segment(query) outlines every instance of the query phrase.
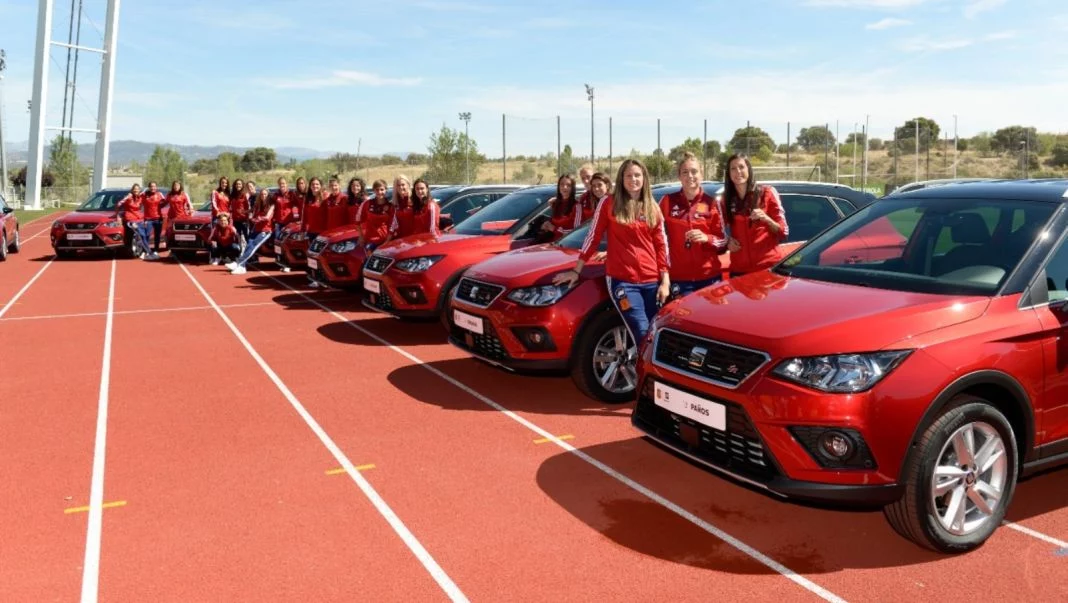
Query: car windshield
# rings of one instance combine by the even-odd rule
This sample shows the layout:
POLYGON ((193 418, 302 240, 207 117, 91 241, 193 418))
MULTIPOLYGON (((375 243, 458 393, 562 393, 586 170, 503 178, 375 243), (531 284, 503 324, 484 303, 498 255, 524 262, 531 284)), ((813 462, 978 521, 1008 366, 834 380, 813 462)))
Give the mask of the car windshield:
POLYGON ((93 212, 114 210, 116 206, 128 193, 125 191, 104 191, 99 192, 94 195, 75 210, 79 212, 93 212))
POLYGON ((450 186, 446 187, 437 188, 431 191, 431 197, 441 205, 447 202, 465 187, 462 186, 450 186))
POLYGON ((488 205, 458 225, 453 232, 464 235, 487 235, 510 234, 522 226, 522 220, 543 204, 552 196, 554 191, 548 189, 541 191, 526 191, 509 194, 488 205))
POLYGON ((779 273, 815 280, 901 291, 949 295, 993 295, 998 291, 1052 216, 1057 206, 1050 203, 994 199, 955 199, 915 197, 879 200, 838 223, 783 260, 774 270, 779 273))
MULTIPOLYGON (((592 224, 588 221, 556 242, 557 246, 562 248, 579 250, 582 247, 592 224)), ((607 233, 599 245, 598 251, 607 251, 607 233)))

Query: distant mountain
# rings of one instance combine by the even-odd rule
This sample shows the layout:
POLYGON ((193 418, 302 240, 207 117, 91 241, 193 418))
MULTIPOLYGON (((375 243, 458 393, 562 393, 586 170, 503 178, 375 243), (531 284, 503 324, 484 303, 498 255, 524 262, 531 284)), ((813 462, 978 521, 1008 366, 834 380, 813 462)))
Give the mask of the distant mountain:
MULTIPOLYGON (((157 146, 174 149, 189 163, 201 159, 213 159, 223 152, 232 152, 241 156, 251 148, 222 145, 211 146, 181 145, 123 140, 114 140, 110 142, 109 163, 113 165, 125 165, 135 161, 143 163, 147 162, 157 146)), ((279 162, 286 163, 290 158, 300 161, 319 158, 324 159, 335 155, 336 151, 322 151, 299 147, 279 147, 275 149, 279 162)), ((8 160, 9 166, 17 166, 28 162, 28 141, 7 144, 9 153, 8 160)), ((80 162, 91 166, 94 158, 92 145, 81 144, 77 146, 78 157, 80 162)), ((47 145, 43 153, 47 161, 51 148, 47 145)))

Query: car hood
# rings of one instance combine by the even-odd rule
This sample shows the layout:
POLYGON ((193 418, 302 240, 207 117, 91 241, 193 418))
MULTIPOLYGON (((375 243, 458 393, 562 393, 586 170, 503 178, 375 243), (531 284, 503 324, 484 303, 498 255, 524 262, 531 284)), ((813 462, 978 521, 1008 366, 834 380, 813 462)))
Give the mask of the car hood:
POLYGON ((56 221, 62 224, 95 222, 102 223, 115 220, 115 213, 112 209, 111 211, 74 211, 57 218, 56 221))
POLYGON ((507 235, 471 235, 445 234, 439 235, 421 234, 407 237, 386 243, 375 250, 373 255, 397 259, 402 259, 432 255, 446 255, 460 253, 470 250, 476 250, 483 253, 503 252, 508 250, 511 237, 507 235))
POLYGON ((782 276, 763 271, 716 284, 666 306, 658 319, 658 325, 733 344, 760 349, 777 357, 872 351, 879 350, 928 332, 975 319, 983 314, 990 302, 989 297, 935 295, 892 291, 782 276))
MULTIPOLYGON (((551 245, 539 245, 513 251, 492 257, 474 266, 467 271, 466 275, 485 282, 501 284, 509 288, 516 288, 550 283, 553 276, 576 265, 580 251, 551 245)), ((604 276, 603 263, 591 263, 582 274, 591 278, 604 276)))
POLYGON ((318 238, 326 240, 328 244, 339 242, 349 239, 354 239, 358 237, 359 231, 359 227, 352 225, 345 225, 347 226, 336 227, 318 235, 318 238))
POLYGON ((174 220, 174 223, 197 223, 206 224, 211 222, 211 211, 196 211, 191 215, 178 218, 174 220))

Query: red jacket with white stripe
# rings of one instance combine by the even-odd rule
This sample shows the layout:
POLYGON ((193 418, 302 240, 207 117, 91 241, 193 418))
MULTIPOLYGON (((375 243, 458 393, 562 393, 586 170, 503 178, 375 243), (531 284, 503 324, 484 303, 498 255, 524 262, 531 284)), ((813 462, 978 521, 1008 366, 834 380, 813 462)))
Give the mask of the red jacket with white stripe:
POLYGON ((121 214, 123 221, 128 223, 135 222, 140 222, 144 220, 143 202, 145 194, 141 193, 135 195, 131 193, 122 199, 116 206, 116 218, 121 214))
POLYGON ((212 229, 209 240, 217 243, 221 246, 226 247, 235 244, 237 240, 237 235, 236 230, 232 224, 228 224, 224 229, 220 225, 216 224, 212 229))
POLYGON ((440 208, 437 202, 431 199, 429 203, 423 207, 422 211, 416 212, 413 209, 412 216, 412 230, 411 234, 419 234, 428 233, 436 236, 440 234, 439 225, 440 208))
POLYGON ((727 250, 723 217, 720 202, 699 189, 698 195, 690 202, 683 191, 666 195, 661 199, 660 206, 664 218, 671 260, 670 276, 672 281, 693 281, 709 279, 720 274, 722 270, 719 254, 727 250), (686 233, 694 229, 699 230, 707 236, 708 242, 686 246, 686 233))
POLYGON ((394 205, 388 202, 380 204, 371 199, 364 203, 361 209, 361 230, 365 245, 368 243, 381 244, 391 237, 395 232, 396 221, 395 217, 396 209, 394 205))
POLYGON ((549 201, 552 208, 550 220, 553 227, 553 232, 559 236, 565 235, 581 225, 583 221, 582 204, 577 198, 570 208, 567 208, 568 200, 555 197, 549 201))
POLYGON ((600 201, 595 211, 589 231, 581 249, 580 258, 586 263, 598 249, 600 241, 607 234, 607 248, 606 275, 611 278, 635 284, 659 283, 661 273, 670 271, 670 263, 667 239, 663 220, 654 227, 647 223, 644 215, 640 215, 636 221, 628 224, 619 223, 613 215, 614 198, 610 195, 600 201))
POLYGON ((779 225, 779 234, 774 234, 765 222, 752 219, 743 208, 736 208, 730 222, 730 235, 740 243, 740 251, 730 253, 730 272, 735 273, 746 273, 762 270, 770 267, 782 259, 783 255, 779 245, 787 239, 789 232, 785 211, 778 193, 772 186, 759 185, 753 195, 757 202, 752 206, 761 209, 774 221, 779 225))
POLYGON ((212 219, 216 218, 219 213, 230 212, 230 200, 227 194, 218 190, 212 191, 211 202, 212 219))

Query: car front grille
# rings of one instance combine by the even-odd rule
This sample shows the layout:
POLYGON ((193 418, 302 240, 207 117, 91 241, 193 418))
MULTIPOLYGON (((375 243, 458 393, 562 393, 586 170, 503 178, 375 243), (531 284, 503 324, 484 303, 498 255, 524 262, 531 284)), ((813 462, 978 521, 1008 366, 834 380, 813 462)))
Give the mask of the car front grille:
POLYGON ((186 241, 174 240, 168 241, 168 246, 172 248, 205 248, 206 246, 198 237, 196 240, 190 241, 186 241))
POLYGON ((205 227, 207 224, 189 223, 181 223, 179 222, 174 224, 174 230, 177 231, 189 232, 192 231, 198 231, 205 227))
POLYGON ((94 236, 93 240, 75 240, 63 239, 59 244, 60 247, 77 247, 81 248, 86 247, 103 247, 107 245, 98 237, 94 236))
POLYGON ((322 252, 325 248, 327 244, 327 241, 323 239, 316 239, 309 245, 308 252, 311 254, 318 254, 322 252))
POLYGON ((721 430, 701 424, 689 418, 675 414, 655 404, 646 387, 637 402, 633 416, 634 422, 655 438, 673 447, 686 452, 708 464, 763 484, 780 474, 777 468, 745 410, 740 406, 728 401, 699 396, 726 406, 726 430, 721 430))
POLYGON ((100 223, 67 223, 63 225, 64 229, 73 231, 88 230, 93 230, 102 224, 100 223))
POLYGON ((462 278, 457 287, 456 294, 456 298, 465 302, 484 308, 489 306, 505 288, 501 286, 485 283, 466 278, 462 278))
POLYGON ((454 342, 461 347, 471 353, 489 360, 504 361, 511 359, 509 355, 489 321, 483 320, 483 334, 478 334, 464 329, 455 325, 451 326, 450 333, 454 342))
POLYGON ((383 293, 368 293, 368 298, 372 306, 380 310, 388 312, 392 312, 394 308, 392 299, 389 293, 383 290, 383 293))
POLYGON ((728 388, 735 388, 769 360, 768 355, 762 352, 711 340, 700 338, 669 329, 662 329, 657 332, 655 343, 654 363, 661 367, 728 388))
POLYGON ((381 274, 385 272, 393 262, 392 258, 387 258, 375 255, 373 255, 366 261, 366 267, 369 271, 381 274))

